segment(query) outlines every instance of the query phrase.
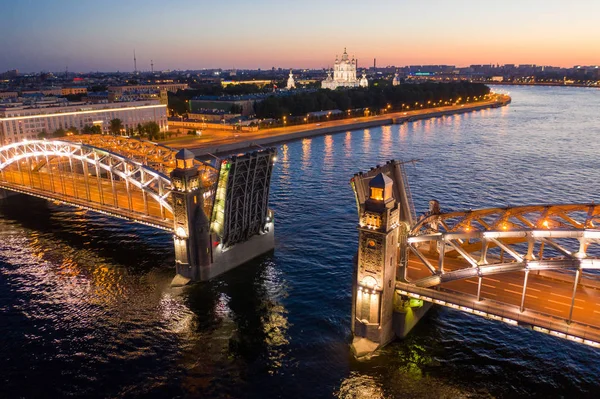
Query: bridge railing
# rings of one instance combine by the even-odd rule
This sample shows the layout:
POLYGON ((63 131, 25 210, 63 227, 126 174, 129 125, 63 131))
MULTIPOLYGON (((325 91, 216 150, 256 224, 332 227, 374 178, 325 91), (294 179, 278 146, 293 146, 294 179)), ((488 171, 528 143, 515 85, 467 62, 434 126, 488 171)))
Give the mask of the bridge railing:
POLYGON ((448 307, 468 313, 507 323, 513 325, 521 325, 530 326, 533 330, 556 336, 600 348, 600 327, 578 322, 567 323, 565 319, 528 309, 523 312, 516 306, 503 303, 488 299, 477 301, 471 295, 444 290, 435 290, 416 286, 397 281, 396 288, 400 294, 425 301, 448 307))

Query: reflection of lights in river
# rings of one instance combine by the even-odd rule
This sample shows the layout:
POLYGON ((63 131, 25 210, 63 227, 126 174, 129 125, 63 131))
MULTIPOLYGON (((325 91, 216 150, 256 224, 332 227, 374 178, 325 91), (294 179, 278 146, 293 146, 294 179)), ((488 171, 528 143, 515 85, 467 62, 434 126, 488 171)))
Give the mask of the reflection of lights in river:
POLYGON ((373 399, 384 398, 385 396, 380 382, 376 381, 374 377, 368 375, 364 375, 357 372, 352 372, 349 377, 343 381, 336 396, 341 399, 373 399))
POLYGON ((333 164, 332 160, 333 152, 333 148, 334 140, 332 135, 328 135, 324 137, 325 150, 325 154, 324 161, 325 165, 330 166, 334 165, 333 164))
POLYGON ((164 292, 160 300, 159 306, 159 310, 163 320, 167 325, 170 332, 181 334, 182 333, 191 333, 195 316, 185 304, 182 297, 180 296, 175 297, 168 292, 164 292))
MULTIPOLYGON (((265 335, 265 344, 267 345, 269 365, 272 369, 276 369, 282 366, 282 363, 287 353, 286 347, 289 343, 288 336, 289 323, 287 319, 287 311, 279 301, 288 294, 286 284, 282 281, 281 272, 276 269, 271 262, 265 268, 261 276, 262 282, 264 285, 266 297, 263 299, 266 306, 266 314, 262 317, 263 323, 263 331, 265 335)), ((272 374, 274 370, 269 371, 272 374)))
POLYGON ((350 131, 346 132, 344 140, 344 152, 345 156, 350 156, 352 153, 352 143, 351 138, 352 140, 352 135, 350 131))
POLYGON ((365 129, 363 135, 363 148, 365 152, 368 152, 370 148, 371 135, 369 129, 365 129))
POLYGON ((306 168, 310 166, 310 162, 311 150, 312 139, 303 139, 302 142, 302 164, 303 168, 306 168))
POLYGON ((391 125, 381 126, 382 132, 382 148, 386 149, 390 149, 392 145, 392 127, 391 125))

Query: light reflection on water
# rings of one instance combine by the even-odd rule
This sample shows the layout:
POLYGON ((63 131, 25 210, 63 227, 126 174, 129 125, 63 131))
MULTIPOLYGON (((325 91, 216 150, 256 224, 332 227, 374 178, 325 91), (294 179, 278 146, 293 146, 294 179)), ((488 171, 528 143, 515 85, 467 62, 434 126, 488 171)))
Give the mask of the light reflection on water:
POLYGON ((418 213, 424 211, 430 198, 439 199, 444 210, 551 202, 589 202, 600 193, 598 139, 600 123, 598 91, 557 88, 517 88, 511 91, 515 100, 511 107, 295 141, 279 147, 279 159, 272 183, 272 205, 277 219, 276 252, 210 282, 172 290, 169 285, 173 272, 173 248, 169 234, 26 197, 13 197, 0 204, 0 309, 2 313, 0 359, 1 397, 77 396, 94 397, 338 397, 342 398, 515 397, 532 395, 593 397, 599 389, 600 355, 598 351, 519 328, 510 327, 446 309, 433 309, 406 340, 389 346, 377 356, 365 361, 354 361, 349 352, 352 261, 357 239, 355 202, 347 181, 355 173, 394 158, 422 160, 407 169, 418 213))

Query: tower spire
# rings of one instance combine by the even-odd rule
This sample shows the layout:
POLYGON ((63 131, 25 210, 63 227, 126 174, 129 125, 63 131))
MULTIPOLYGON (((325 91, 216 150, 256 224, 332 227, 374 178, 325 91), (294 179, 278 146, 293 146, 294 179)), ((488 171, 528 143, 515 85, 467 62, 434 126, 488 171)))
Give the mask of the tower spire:
POLYGON ((133 50, 134 68, 134 74, 137 74, 137 63, 136 58, 135 49, 133 50))

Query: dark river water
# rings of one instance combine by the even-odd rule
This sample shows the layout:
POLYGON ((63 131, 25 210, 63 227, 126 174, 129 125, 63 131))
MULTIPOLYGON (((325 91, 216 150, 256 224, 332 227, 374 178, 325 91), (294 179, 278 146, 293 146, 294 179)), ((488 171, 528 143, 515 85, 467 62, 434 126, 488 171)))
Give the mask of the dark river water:
POLYGON ((276 215, 276 250, 272 253, 210 282, 177 289, 168 286, 175 270, 171 235, 149 228, 19 195, 0 202, 0 398, 74 397, 331 398, 431 398, 600 397, 600 350, 445 308, 433 308, 406 340, 392 344, 368 361, 355 361, 349 352, 352 258, 357 246, 357 214, 349 180, 354 173, 391 159, 421 159, 407 169, 418 214, 426 210, 428 199, 439 199, 443 210, 538 203, 600 201, 600 91, 589 88, 510 88, 513 103, 509 107, 406 124, 348 132, 279 145, 279 157, 272 183, 271 205, 276 215))

